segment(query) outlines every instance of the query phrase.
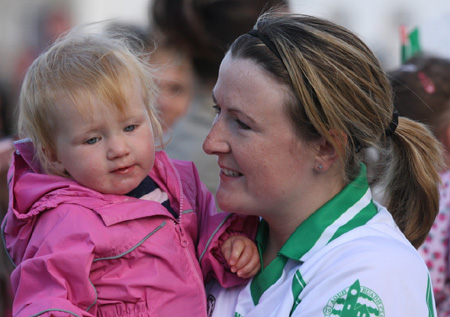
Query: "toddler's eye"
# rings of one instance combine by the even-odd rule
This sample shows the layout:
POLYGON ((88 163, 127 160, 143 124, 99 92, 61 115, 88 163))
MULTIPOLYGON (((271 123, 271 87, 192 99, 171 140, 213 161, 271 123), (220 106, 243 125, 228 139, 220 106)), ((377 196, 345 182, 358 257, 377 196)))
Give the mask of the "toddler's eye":
POLYGON ((124 132, 130 132, 134 130, 135 130, 136 126, 137 125, 131 125, 127 126, 124 130, 126 131, 124 132))
POLYGON ((90 145, 97 143, 100 139, 101 138, 95 137, 94 137, 89 139, 85 142, 90 145))

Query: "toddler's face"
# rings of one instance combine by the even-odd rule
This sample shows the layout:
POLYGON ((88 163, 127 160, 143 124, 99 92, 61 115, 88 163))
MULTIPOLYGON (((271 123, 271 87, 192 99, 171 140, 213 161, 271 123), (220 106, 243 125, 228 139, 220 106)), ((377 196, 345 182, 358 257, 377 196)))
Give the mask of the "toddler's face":
POLYGON ((127 90, 127 98, 128 104, 124 105, 124 114, 96 98, 91 115, 81 115, 75 107, 67 106, 67 110, 60 118, 56 140, 55 164, 59 169, 64 170, 74 179, 81 184, 102 193, 113 194, 125 194, 137 187, 153 167, 155 154, 154 141, 151 122, 142 98, 141 87, 138 85, 127 90))

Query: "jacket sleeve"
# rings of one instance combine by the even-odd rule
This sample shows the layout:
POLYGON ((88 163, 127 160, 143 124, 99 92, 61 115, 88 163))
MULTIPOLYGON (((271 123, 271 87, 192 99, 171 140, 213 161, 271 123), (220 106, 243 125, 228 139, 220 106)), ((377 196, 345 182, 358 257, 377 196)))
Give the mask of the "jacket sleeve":
POLYGON ((246 283, 246 279, 239 278, 236 274, 231 272, 220 250, 222 244, 230 235, 244 235, 254 240, 259 222, 259 217, 244 216, 218 211, 212 194, 200 180, 196 168, 192 165, 196 189, 195 203, 198 219, 198 230, 199 238, 197 246, 198 257, 201 267, 205 283, 214 277, 224 287, 230 287, 246 283))
POLYGON ((217 280, 222 286, 227 288, 247 283, 249 279, 244 279, 231 272, 229 266, 226 262, 221 251, 221 247, 224 241, 232 235, 243 235, 254 240, 259 220, 257 217, 252 217, 244 216, 222 212, 224 216, 217 217, 220 222, 216 220, 214 215, 209 218, 209 228, 203 230, 208 234, 200 235, 199 252, 199 259, 201 266, 205 283, 209 282, 213 278, 217 280), (210 230, 214 228, 216 230, 210 230))
POLYGON ((96 302, 96 292, 89 279, 89 274, 94 255, 93 256, 94 245, 89 233, 82 231, 84 221, 88 220, 81 215, 85 211, 71 205, 61 205, 55 209, 44 212, 36 222, 35 226, 23 259, 13 272, 11 276, 11 282, 15 296, 13 306, 13 315, 17 317, 26 316, 95 316, 89 312, 89 308, 96 302), (63 208, 67 209, 62 212, 57 211, 63 208))

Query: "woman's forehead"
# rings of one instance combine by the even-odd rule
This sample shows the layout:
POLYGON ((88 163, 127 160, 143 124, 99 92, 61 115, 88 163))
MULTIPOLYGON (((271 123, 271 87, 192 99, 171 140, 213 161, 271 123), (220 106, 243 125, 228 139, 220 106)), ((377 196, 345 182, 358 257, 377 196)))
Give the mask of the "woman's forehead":
POLYGON ((213 90, 213 97, 218 103, 223 102, 228 99, 232 99, 236 102, 238 101, 243 104, 250 103, 265 103, 269 101, 278 103, 284 101, 289 93, 289 87, 278 82, 251 59, 231 57, 228 53, 220 67, 218 80, 213 90))

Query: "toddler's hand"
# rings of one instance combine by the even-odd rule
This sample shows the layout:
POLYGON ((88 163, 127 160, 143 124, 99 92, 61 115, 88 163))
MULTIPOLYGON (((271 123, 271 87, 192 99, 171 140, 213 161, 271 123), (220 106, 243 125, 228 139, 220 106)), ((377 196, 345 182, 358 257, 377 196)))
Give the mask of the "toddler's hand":
POLYGON ((222 245, 221 250, 225 258, 231 269, 231 272, 236 273, 240 277, 244 278, 248 278, 254 276, 259 271, 260 267, 260 260, 258 250, 254 242, 246 237, 240 235, 236 235, 228 238, 222 245))

